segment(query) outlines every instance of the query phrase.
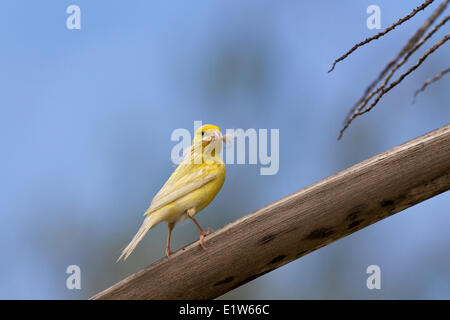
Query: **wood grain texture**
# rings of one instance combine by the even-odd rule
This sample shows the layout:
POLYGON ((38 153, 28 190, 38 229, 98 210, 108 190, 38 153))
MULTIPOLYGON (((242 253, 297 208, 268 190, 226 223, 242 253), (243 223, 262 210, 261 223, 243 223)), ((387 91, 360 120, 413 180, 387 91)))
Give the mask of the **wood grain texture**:
POLYGON ((441 128, 364 161, 279 200, 224 227, 205 238, 206 251, 195 242, 172 255, 169 259, 165 258, 134 274, 91 298, 96 299, 208 299, 215 298, 231 290, 334 241, 427 199, 450 189, 450 124, 441 128))

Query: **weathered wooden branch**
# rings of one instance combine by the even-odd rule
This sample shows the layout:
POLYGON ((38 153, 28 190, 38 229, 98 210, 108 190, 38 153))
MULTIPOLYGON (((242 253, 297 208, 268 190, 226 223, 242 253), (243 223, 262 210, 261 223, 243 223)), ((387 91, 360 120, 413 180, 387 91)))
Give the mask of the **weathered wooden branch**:
POLYGON ((364 161, 294 193, 238 220, 213 233, 205 239, 206 251, 195 243, 177 252, 169 259, 165 258, 134 274, 91 298, 92 299, 208 299, 215 298, 258 277, 319 248, 416 204, 450 189, 450 124, 364 161))

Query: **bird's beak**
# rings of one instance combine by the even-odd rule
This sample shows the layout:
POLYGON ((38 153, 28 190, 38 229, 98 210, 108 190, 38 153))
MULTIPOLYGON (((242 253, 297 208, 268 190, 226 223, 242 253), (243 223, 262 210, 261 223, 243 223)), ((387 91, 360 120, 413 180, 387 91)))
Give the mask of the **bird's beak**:
POLYGON ((217 141, 215 140, 220 141, 224 140, 224 136, 219 132, 217 131, 213 131, 212 134, 205 137, 202 140, 206 142, 217 141))
POLYGON ((219 141, 223 140, 223 138, 220 132, 218 131, 214 131, 212 135, 210 136, 211 140, 212 140, 216 141, 215 140, 219 141))

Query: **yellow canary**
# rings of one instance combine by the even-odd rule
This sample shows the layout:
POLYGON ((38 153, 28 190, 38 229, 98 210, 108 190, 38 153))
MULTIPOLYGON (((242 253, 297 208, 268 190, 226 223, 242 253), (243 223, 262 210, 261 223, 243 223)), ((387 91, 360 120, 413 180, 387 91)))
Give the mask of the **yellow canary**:
POLYGON ((164 221, 168 223, 168 236, 166 252, 167 257, 171 254, 170 245, 171 232, 177 222, 183 222, 189 217, 200 230, 200 244, 204 249, 203 238, 209 234, 210 228, 205 232, 194 218, 195 215, 209 204, 220 190, 225 180, 225 165, 221 157, 222 142, 226 137, 221 134, 219 127, 212 125, 204 125, 196 130, 191 146, 182 161, 152 201, 150 206, 144 214, 146 217, 137 233, 119 257, 117 261, 123 258, 127 259, 148 231, 159 223, 164 221))

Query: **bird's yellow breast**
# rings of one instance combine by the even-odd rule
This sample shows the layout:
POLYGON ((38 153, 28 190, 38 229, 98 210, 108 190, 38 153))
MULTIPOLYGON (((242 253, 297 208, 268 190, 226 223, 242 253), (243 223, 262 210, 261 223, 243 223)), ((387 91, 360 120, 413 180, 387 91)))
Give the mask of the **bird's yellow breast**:
POLYGON ((160 218, 165 221, 171 223, 182 222, 187 219, 187 210, 194 209, 194 215, 206 207, 216 196, 222 187, 225 180, 225 164, 214 163, 209 165, 201 164, 203 165, 192 165, 194 170, 200 170, 197 166, 202 166, 201 170, 207 170, 215 171, 217 174, 214 179, 197 189, 165 206, 160 212, 165 216, 160 218))

